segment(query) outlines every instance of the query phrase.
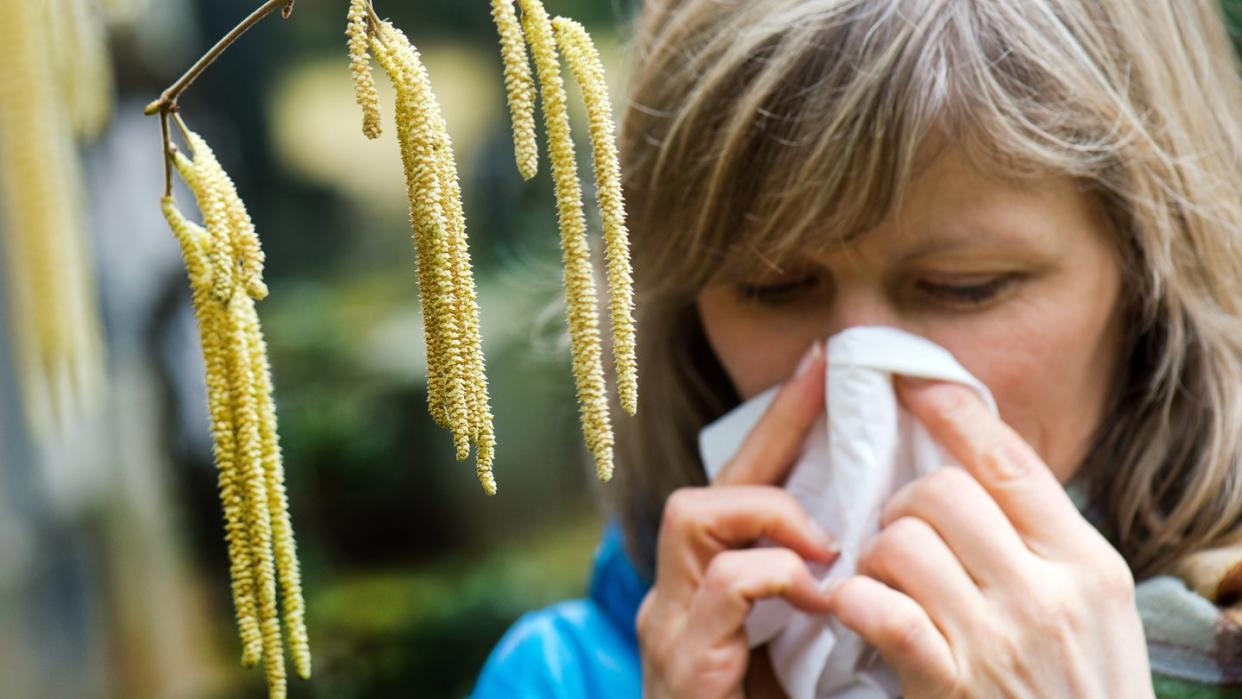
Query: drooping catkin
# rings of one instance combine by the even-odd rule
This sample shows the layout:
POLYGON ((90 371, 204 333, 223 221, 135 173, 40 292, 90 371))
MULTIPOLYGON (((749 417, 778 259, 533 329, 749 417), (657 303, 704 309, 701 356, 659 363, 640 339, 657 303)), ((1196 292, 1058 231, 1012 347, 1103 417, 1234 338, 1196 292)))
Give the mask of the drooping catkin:
POLYGON ((584 437, 594 459, 598 478, 606 481, 612 476, 614 439, 610 421, 605 385, 595 286, 591 267, 581 187, 579 183, 570 126, 565 88, 561 77, 554 31, 547 13, 538 0, 519 0, 525 37, 534 57, 557 202, 563 258, 567 316, 573 367, 584 437))
POLYGON ((492 16, 499 30, 502 60, 504 65, 504 79, 513 127, 516 166, 523 179, 530 180, 537 174, 538 162, 538 152, 535 133, 535 86, 531 72, 521 25, 518 20, 511 0, 492 0, 492 16))
POLYGON ((279 444, 275 407, 272 399, 273 387, 266 343, 254 305, 246 304, 245 325, 253 377, 262 450, 262 459, 271 517, 276 564, 282 596, 283 615, 296 671, 301 678, 310 679, 312 666, 305 620, 305 610, 301 586, 300 574, 284 482, 283 460, 279 444))
POLYGON ((47 5, 52 39, 51 44, 56 54, 54 60, 65 107, 76 135, 87 140, 95 139, 103 130, 110 115, 113 95, 112 64, 107 50, 105 16, 95 0, 51 0, 47 5))
MULTIPOLYGON (((492 471, 494 444, 493 424, 480 329, 478 302, 466 231, 466 226, 459 177, 453 152, 452 140, 441 112, 436 106, 431 113, 435 128, 443 143, 440 160, 441 204, 446 213, 456 304, 455 315, 459 320, 458 331, 462 341, 462 367, 470 421, 469 430, 477 450, 476 458, 477 474, 488 493, 494 493, 496 488, 492 471)), ((430 95, 430 82, 425 86, 430 95)))
MULTIPOLYGON (((105 383, 102 335, 99 324, 93 268, 86 232, 82 174, 76 150, 77 105, 67 102, 65 58, 55 40, 64 30, 60 3, 4 2, 0 8, 0 184, 0 239, 5 267, 0 273, 11 303, 11 321, 7 337, 12 338, 16 373, 27 426, 36 443, 49 444, 63 438, 71 420, 92 414, 99 406, 105 383)), ((93 106, 106 111, 110 101, 105 97, 93 106)))
POLYGON ((432 417, 441 427, 452 430, 446 397, 448 380, 444 373, 447 363, 444 339, 438 330, 440 326, 439 314, 443 309, 443 304, 436 303, 433 281, 435 259, 430 238, 426 234, 427 226, 419 224, 415 217, 414 174, 417 166, 414 142, 419 106, 410 90, 403 90, 399 87, 408 83, 407 71, 394 55, 394 51, 378 38, 377 30, 372 30, 371 45, 378 61, 397 89, 395 116, 398 137, 406 180, 415 248, 419 292, 422 304, 426 350, 428 408, 432 417))
POLYGON ((254 302, 240 286, 235 286, 227 310, 227 354, 230 392, 232 397, 241 477, 244 481, 246 519, 249 533, 265 669, 270 696, 283 697, 286 693, 285 665, 276 596, 276 577, 273 551, 272 528, 265 474, 262 461, 262 448, 245 320, 245 306, 254 302))
POLYGON ((628 414, 635 415, 637 408, 637 370, 632 273, 621 183, 621 174, 615 139, 612 114, 602 62, 592 40, 581 24, 563 17, 557 17, 553 21, 561 51, 582 92, 586 106, 593 154, 597 201, 600 208, 609 290, 614 359, 620 404, 628 414))
POLYGON ((371 64, 368 48, 367 7, 368 0, 351 0, 347 18, 347 42, 351 71, 354 83, 356 100, 363 113, 363 134, 371 140, 379 137, 382 131, 380 110, 376 86, 371 71, 371 64))
POLYGON ((456 459, 467 459, 472 442, 476 448, 476 472, 487 494, 497 492, 493 474, 494 436, 479 326, 479 312, 452 141, 419 53, 402 32, 385 21, 370 27, 371 51, 396 88, 396 127, 407 184, 426 339, 428 403, 433 418, 453 434, 456 459))
POLYGON ((263 658, 270 697, 286 697, 287 689, 281 621, 282 615, 298 675, 309 679, 311 667, 300 578, 284 483, 269 361, 254 301, 268 294, 262 279, 263 255, 253 224, 233 184, 205 142, 178 120, 193 158, 175 152, 173 163, 194 194, 206 226, 190 223, 176 208, 170 196, 164 198, 164 213, 182 246, 203 348, 215 455, 224 514, 234 601, 242 644, 242 662, 249 667, 263 658))
POLYGON ((438 110, 425 70, 415 50, 402 33, 385 22, 377 40, 387 44, 388 52, 377 55, 393 80, 397 91, 402 124, 398 136, 404 154, 412 223, 416 236, 422 238, 428 264, 430 297, 422 299, 435 321, 433 329, 437 351, 427 361, 436 363, 441 385, 438 390, 454 441, 456 457, 460 461, 469 455, 470 430, 461 321, 457 313, 457 290, 455 286, 448 211, 444 208, 443 155, 445 142, 434 114, 438 110))
MULTIPOLYGON (((242 478, 237 461, 233 412, 222 330, 222 310, 213 291, 213 272, 208 251, 213 244, 206 230, 188 221, 176 207, 171 196, 163 197, 164 213, 181 246, 192 290, 192 301, 200 333, 200 342, 205 363, 208 404, 219 490, 224 512, 227 550, 230 561, 231 586, 242 646, 242 664, 248 667, 255 665, 261 657, 262 643, 254 591, 254 579, 242 478)), ((189 160, 178 153, 176 161, 178 170, 195 191, 201 191, 197 174, 189 160)))

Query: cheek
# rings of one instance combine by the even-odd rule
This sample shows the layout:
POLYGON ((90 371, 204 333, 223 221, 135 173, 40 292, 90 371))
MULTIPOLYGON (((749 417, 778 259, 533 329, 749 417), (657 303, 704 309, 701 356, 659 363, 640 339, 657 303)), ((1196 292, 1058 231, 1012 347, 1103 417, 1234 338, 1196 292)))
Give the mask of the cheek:
POLYGON ((787 378, 811 342, 819 337, 819 324, 809 318, 758 312, 738 301, 726 286, 709 286, 699 293, 696 303, 707 339, 742 400, 746 400, 787 378))
POLYGON ((1119 348, 1120 325, 1116 308, 1116 291, 1105 284, 1091 290, 1095 297, 1067 289, 1065 294, 1050 294, 1036 301, 1018 303, 967 333, 960 333, 944 342, 964 366, 992 390, 1003 420, 1031 444, 1063 483, 1072 478, 1085 456, 1106 407, 1119 348), (1065 298, 1096 299, 1098 303, 1065 303, 1065 298))

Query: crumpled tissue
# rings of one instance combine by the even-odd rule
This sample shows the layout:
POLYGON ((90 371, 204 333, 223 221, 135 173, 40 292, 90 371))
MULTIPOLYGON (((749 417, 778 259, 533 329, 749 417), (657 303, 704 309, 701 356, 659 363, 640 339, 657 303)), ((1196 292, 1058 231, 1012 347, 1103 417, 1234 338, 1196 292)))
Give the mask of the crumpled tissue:
MULTIPOLYGON (((926 339, 894 328, 879 326, 853 327, 828 339, 825 410, 811 428, 801 454, 783 485, 821 525, 838 539, 842 554, 832 564, 811 564, 812 572, 820 582, 845 579, 855 572, 861 547, 879 531, 879 517, 886 502, 901 486, 939 468, 958 465, 898 401, 891 381, 894 374, 960 383, 975 390, 996 415, 996 406, 988 389, 964 369, 948 351, 926 339)), ((899 697, 898 677, 861 638, 832 617, 805 614, 779 598, 758 600, 746 620, 746 632, 752 648, 766 643, 775 673, 791 699, 871 699, 899 697)), ((746 402, 703 429, 699 435, 700 452, 709 477, 714 479, 764 412, 780 387, 774 387, 746 402)))

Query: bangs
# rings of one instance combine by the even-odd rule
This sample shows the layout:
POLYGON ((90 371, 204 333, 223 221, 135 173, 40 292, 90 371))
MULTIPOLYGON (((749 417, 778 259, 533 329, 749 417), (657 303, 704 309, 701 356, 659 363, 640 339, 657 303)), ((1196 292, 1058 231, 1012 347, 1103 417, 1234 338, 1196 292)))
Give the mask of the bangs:
POLYGON ((894 209, 912 181, 947 148, 958 148, 969 162, 1000 177, 1017 179, 1053 173, 1092 178, 1104 168, 1122 133, 1119 100, 1100 97, 1101 85, 1076 55, 1056 14, 1032 20, 1018 4, 923 0, 749 3, 762 8, 731 8, 727 26, 693 27, 670 21, 663 40, 680 48, 676 57, 660 57, 658 42, 647 60, 664 61, 665 72, 636 86, 624 129, 634 235, 660 237, 637 245, 655 253, 642 261, 663 291, 694 292, 710 279, 750 277, 780 270, 803 257, 838 249, 876 226, 894 209))

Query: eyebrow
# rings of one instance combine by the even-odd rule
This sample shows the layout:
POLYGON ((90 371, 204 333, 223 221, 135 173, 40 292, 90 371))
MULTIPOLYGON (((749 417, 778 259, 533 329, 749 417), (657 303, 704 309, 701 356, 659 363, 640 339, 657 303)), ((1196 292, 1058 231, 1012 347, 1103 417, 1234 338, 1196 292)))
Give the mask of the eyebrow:
POLYGON ((999 251, 1031 251, 1035 249, 1030 236, 1015 233, 1007 226, 996 228, 985 228, 973 225, 961 227, 952 232, 941 231, 918 234, 919 240, 898 257, 898 262, 909 262, 930 256, 972 249, 983 248, 999 251))

